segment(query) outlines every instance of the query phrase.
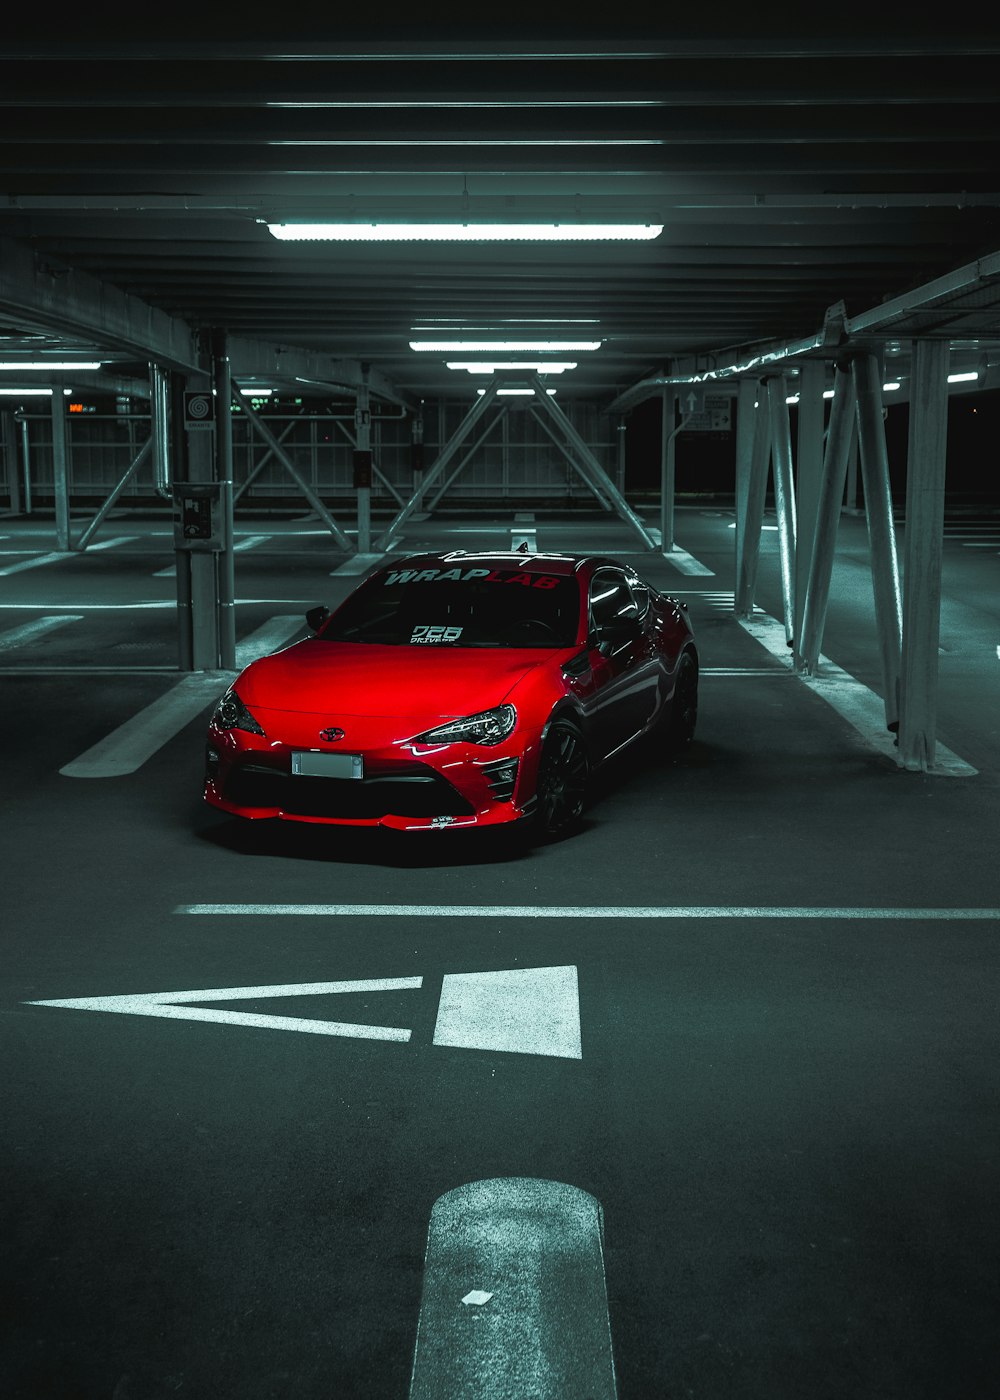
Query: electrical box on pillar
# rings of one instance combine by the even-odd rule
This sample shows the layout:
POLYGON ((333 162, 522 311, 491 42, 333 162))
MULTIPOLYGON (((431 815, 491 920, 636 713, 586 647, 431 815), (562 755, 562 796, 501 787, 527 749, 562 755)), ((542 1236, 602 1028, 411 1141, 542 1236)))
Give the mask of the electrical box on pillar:
POLYGON ((220 552, 224 549, 226 513, 226 490, 231 483, 224 482, 190 483, 174 483, 172 490, 174 511, 174 541, 176 549, 197 552, 220 552))
POLYGON ((372 487, 373 454, 371 450, 355 450, 353 454, 353 483, 355 488, 368 488, 372 487))

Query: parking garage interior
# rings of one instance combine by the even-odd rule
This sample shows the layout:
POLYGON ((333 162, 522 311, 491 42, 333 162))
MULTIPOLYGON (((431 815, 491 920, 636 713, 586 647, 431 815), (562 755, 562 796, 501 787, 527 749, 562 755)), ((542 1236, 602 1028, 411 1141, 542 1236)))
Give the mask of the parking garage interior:
POLYGON ((974 17, 636 10, 622 21, 393 11, 377 15, 91 14, 72 36, 23 17, 8 22, 0 54, 0 686, 4 707, 3 1395, 11 1400, 383 1400, 682 1400, 964 1400, 993 1392, 998 1318, 997 819, 1000 790, 1000 496, 995 482, 1000 413, 1000 29, 974 17), (594 554, 619 561, 691 617, 701 670, 694 739, 668 755, 640 738, 593 774, 579 827, 556 841, 517 842, 494 830, 408 832, 228 817, 203 802, 206 724, 244 667, 309 636, 308 610, 337 607, 372 571, 416 553, 594 554))

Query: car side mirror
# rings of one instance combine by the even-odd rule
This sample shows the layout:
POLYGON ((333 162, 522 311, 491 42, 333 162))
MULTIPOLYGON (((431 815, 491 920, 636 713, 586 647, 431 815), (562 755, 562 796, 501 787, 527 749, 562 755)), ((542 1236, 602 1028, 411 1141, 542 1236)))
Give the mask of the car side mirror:
POLYGON ((319 631, 331 615, 329 609, 321 604, 308 611, 305 615, 305 620, 311 631, 315 633, 319 631))

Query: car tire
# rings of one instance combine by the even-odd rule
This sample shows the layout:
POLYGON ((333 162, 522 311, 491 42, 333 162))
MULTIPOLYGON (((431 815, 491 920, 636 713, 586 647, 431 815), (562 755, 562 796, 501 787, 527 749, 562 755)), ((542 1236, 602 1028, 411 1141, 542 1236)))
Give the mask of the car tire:
POLYGON ((557 719, 551 725, 544 741, 536 785, 537 801, 532 823, 536 839, 543 841, 557 839, 568 834, 578 826, 583 812, 590 773, 590 763, 585 742, 579 729, 567 719, 557 719))
POLYGON ((680 659, 673 693, 661 727, 663 745, 668 753, 675 753, 693 740, 697 721, 699 672, 696 659, 688 652, 684 652, 680 659))

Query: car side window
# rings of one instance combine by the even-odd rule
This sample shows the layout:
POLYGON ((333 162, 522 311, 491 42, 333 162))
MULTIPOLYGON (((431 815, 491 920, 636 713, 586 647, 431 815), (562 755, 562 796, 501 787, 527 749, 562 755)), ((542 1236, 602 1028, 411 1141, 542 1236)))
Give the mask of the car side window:
POLYGON ((627 580, 638 609, 638 617, 644 618, 650 606, 650 587, 636 576, 629 574, 627 580))
POLYGON ((642 614, 638 604, 623 575, 604 571, 595 575, 590 587, 590 616, 592 629, 599 630, 614 622, 638 620, 642 614))

